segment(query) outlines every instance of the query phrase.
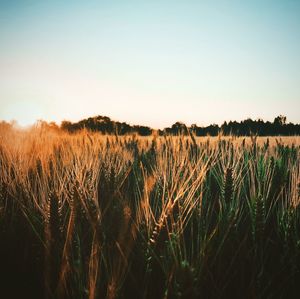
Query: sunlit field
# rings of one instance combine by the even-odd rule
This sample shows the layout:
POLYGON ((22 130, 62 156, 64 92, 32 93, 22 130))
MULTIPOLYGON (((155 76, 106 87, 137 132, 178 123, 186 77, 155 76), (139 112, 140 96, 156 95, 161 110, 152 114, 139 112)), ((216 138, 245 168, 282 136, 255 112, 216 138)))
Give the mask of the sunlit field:
POLYGON ((0 298, 9 298, 104 298, 298 298, 300 291, 300 137, 227 137, 161 136, 154 134, 148 137, 140 137, 136 135, 118 136, 109 136, 83 131, 72 134, 43 126, 21 131, 4 125, 0 129, 0 275, 0 298))

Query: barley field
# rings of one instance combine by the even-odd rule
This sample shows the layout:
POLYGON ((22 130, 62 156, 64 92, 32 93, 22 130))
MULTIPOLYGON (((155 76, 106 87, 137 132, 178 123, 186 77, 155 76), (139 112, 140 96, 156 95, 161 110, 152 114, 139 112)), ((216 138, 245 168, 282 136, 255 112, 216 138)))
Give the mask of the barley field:
POLYGON ((140 137, 136 135, 120 136, 107 136, 85 131, 71 134, 58 130, 39 127, 24 131, 2 126, 0 133, 0 298, 109 298, 287 298, 299 298, 300 286, 300 137, 243 137, 225 136, 211 137, 177 136, 160 136, 140 137))

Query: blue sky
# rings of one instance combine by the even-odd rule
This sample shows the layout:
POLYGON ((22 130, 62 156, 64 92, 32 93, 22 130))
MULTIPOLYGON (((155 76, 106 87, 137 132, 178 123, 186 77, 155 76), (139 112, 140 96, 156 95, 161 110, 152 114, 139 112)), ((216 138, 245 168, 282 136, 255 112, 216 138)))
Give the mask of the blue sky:
POLYGON ((179 120, 188 124, 195 123, 202 125, 212 123, 221 123, 225 120, 240 120, 248 117, 269 120, 280 114, 286 115, 289 121, 300 122, 300 1, 163 1, 27 1, 0 1, 0 119, 8 120, 15 119, 22 124, 31 124, 37 119, 53 120, 59 122, 64 119, 75 120, 94 115, 107 115, 114 119, 158 127, 164 127, 179 120))

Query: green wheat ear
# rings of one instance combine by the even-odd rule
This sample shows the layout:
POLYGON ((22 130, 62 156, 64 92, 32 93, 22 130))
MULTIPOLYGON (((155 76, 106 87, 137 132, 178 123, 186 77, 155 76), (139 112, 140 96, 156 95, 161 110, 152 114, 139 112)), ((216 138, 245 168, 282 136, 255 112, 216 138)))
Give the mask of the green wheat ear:
POLYGON ((234 186, 233 185, 233 171, 231 167, 228 167, 226 170, 224 184, 224 188, 223 192, 224 198, 225 203, 227 203, 231 202, 233 195, 234 186))
POLYGON ((263 239, 265 227, 265 205, 263 197, 260 194, 256 200, 255 207, 255 234, 257 241, 261 242, 263 239))

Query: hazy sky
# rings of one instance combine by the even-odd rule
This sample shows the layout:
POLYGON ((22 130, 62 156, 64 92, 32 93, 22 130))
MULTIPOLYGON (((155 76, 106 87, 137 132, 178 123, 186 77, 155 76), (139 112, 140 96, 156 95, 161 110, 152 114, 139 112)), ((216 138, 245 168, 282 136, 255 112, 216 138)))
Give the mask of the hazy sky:
POLYGON ((170 125, 178 120, 188 124, 195 123, 202 125, 231 119, 240 120, 248 117, 269 120, 280 114, 286 115, 289 121, 300 122, 300 0, 199 1, 154 0, 144 1, 54 1, 0 0, 0 119, 16 119, 22 124, 28 124, 40 119, 59 121, 64 119, 75 120, 94 115, 106 115, 116 120, 159 127, 170 125))

